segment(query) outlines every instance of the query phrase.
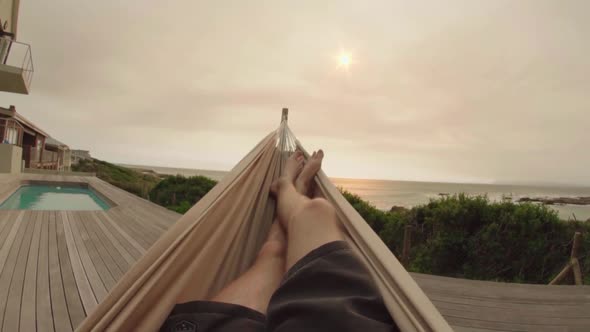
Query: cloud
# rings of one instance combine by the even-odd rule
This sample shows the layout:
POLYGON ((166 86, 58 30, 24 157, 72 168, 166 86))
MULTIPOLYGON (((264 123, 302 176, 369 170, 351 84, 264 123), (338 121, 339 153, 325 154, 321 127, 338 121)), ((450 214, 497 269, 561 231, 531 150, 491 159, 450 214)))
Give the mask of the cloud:
POLYGON ((198 168, 228 168, 279 123, 281 107, 291 108, 290 125, 306 146, 327 149, 326 170, 334 176, 450 181, 549 182, 590 185, 590 156, 582 152, 588 144, 590 70, 589 47, 585 40, 590 24, 584 17, 590 6, 586 1, 505 1, 483 2, 460 0, 444 3, 436 1, 318 1, 196 2, 120 1, 82 2, 74 6, 64 0, 45 2, 38 0, 21 3, 19 38, 32 44, 36 71, 31 96, 1 95, 3 100, 70 145, 91 150, 99 157, 112 161, 198 168), (342 49, 351 53, 354 61, 348 72, 337 66, 335 58, 342 49))

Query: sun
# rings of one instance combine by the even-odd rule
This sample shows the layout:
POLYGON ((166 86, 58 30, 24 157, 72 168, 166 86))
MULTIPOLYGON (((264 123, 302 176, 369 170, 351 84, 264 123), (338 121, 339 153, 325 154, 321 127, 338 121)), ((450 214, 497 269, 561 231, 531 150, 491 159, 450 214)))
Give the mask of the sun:
POLYGON ((351 64, 352 60, 352 59, 350 55, 351 54, 343 53, 339 55, 338 59, 339 65, 343 67, 347 67, 351 64))

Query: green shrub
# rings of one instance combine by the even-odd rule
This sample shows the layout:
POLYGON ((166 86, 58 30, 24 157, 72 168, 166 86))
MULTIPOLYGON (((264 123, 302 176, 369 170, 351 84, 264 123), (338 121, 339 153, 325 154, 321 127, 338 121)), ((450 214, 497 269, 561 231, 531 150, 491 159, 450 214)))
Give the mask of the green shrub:
POLYGON ((186 177, 179 175, 175 176, 169 176, 157 184, 151 191, 149 196, 152 201, 158 204, 166 207, 179 213, 184 213, 190 209, 193 205, 205 195, 215 186, 217 182, 204 176, 198 176, 186 177))
MULTIPOLYGON (((508 201, 492 202, 485 196, 472 197, 462 194, 434 199, 427 204, 415 207, 407 212, 388 212, 380 211, 356 195, 343 191, 343 195, 367 222, 393 252, 400 256, 405 225, 413 225, 412 244, 408 266, 409 271, 463 278, 515 282, 538 283, 546 284, 559 272, 568 261, 574 231, 582 231, 583 237, 581 254, 590 247, 590 226, 581 222, 566 222, 559 219, 555 211, 543 205, 528 203, 515 203, 508 201)), ((583 255, 579 257, 586 283, 590 282, 590 257, 583 255)))
POLYGON ((90 160, 80 160, 78 164, 72 166, 72 171, 87 172, 94 172, 98 178, 127 191, 141 197, 146 198, 150 190, 161 180, 158 176, 151 174, 143 174, 135 170, 120 166, 96 159, 90 160))

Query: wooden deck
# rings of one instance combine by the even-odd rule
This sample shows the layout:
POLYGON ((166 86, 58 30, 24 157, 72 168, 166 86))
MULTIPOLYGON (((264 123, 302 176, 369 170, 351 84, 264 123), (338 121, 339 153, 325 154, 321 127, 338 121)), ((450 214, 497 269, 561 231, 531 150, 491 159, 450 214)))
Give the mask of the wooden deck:
MULTIPOLYGON (((86 182, 117 205, 107 211, 0 211, 0 331, 72 331, 101 300, 130 267, 180 215, 165 209, 110 185, 94 177, 86 177, 24 174, 19 176, 0 175, 0 202, 24 180, 34 180, 64 182, 86 182)), ((555 286, 511 284, 465 280, 417 274, 411 274, 456 331, 590 331, 590 286, 555 286)))
POLYGON ((25 174, 18 176, 0 175, 0 202, 24 180, 67 182, 86 182, 116 205, 107 211, 20 211, 0 210, 0 331, 72 331, 100 301, 104 299, 108 292, 131 266, 180 215, 130 194, 94 177, 85 177, 25 174))
POLYGON ((413 277, 449 323, 457 331, 586 331, 590 331, 590 286, 554 286, 504 283, 459 279, 412 273, 413 277))

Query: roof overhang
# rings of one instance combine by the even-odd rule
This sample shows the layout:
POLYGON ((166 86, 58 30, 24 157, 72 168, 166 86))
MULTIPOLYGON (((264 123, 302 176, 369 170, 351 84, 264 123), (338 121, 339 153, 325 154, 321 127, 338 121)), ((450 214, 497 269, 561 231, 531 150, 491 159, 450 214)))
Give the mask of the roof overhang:
POLYGON ((10 109, 0 108, 0 114, 2 114, 12 118, 16 120, 24 126, 28 127, 34 131, 42 136, 46 137, 50 137, 50 135, 35 125, 30 121, 15 111, 11 111, 10 109))

